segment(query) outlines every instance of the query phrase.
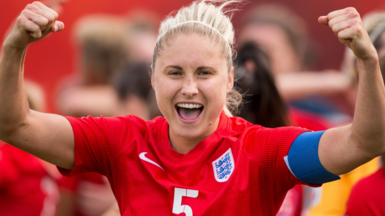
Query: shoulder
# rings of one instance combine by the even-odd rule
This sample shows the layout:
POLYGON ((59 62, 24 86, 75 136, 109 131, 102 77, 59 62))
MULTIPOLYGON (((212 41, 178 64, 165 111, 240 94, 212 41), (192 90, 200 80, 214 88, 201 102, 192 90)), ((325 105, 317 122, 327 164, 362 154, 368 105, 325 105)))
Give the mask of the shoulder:
POLYGON ((164 122, 164 117, 158 117, 150 121, 146 121, 140 118, 133 115, 127 115, 123 117, 122 116, 116 117, 102 117, 104 116, 96 117, 91 116, 78 118, 66 116, 67 119, 71 124, 74 130, 84 129, 89 128, 93 128, 98 129, 104 131, 127 131, 127 129, 132 130, 136 128, 140 130, 146 130, 150 127, 157 127, 164 122))
POLYGON ((239 117, 230 117, 228 121, 228 126, 230 135, 234 136, 238 136, 245 141, 278 141, 288 142, 292 143, 298 136, 304 132, 309 131, 308 129, 297 127, 288 126, 288 127, 267 128, 260 125, 256 125, 249 122, 239 117))

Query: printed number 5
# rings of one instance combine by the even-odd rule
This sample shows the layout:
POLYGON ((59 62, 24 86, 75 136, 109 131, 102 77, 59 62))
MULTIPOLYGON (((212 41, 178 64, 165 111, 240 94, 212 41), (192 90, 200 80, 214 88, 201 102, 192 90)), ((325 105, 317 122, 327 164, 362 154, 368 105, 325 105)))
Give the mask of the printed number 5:
POLYGON ((185 213, 186 216, 193 216, 193 213, 191 207, 187 205, 181 205, 182 201, 182 197, 184 196, 192 198, 194 198, 198 197, 198 195, 199 191, 180 188, 175 188, 174 196, 173 209, 172 213, 176 214, 185 213))

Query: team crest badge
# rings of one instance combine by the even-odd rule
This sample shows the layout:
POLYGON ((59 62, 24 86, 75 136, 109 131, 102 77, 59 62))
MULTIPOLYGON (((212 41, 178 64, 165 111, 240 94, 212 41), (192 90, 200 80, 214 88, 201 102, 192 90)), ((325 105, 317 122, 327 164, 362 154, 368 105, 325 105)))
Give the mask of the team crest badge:
POLYGON ((230 147, 224 154, 214 161, 212 163, 213 168, 214 172, 215 179, 219 182, 224 182, 228 180, 233 172, 235 164, 234 165, 234 160, 231 149, 230 147))

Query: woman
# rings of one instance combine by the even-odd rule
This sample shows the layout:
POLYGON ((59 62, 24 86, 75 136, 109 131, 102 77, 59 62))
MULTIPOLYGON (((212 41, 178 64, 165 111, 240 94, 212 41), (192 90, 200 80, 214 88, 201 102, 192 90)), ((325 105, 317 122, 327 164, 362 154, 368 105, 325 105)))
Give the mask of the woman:
POLYGON ((29 109, 24 95, 22 74, 25 51, 29 43, 64 28, 64 24, 57 20, 57 14, 37 1, 28 5, 19 18, 13 31, 4 43, 2 59, 0 65, 0 138, 16 146, 58 166, 64 174, 71 175, 86 171, 97 171, 107 176, 117 199, 122 215, 168 215, 184 213, 190 215, 274 215, 278 210, 287 190, 297 183, 317 184, 336 179, 338 174, 344 173, 385 152, 385 114, 374 114, 376 110, 385 110, 384 88, 378 64, 378 58, 356 10, 351 8, 335 11, 318 19, 320 23, 331 27, 341 41, 353 50, 357 57, 360 70, 360 85, 356 115, 352 125, 320 132, 312 132, 299 128, 287 128, 269 129, 249 123, 239 118, 229 118, 222 111, 226 103, 226 96, 233 88, 232 49, 234 31, 224 9, 234 2, 229 1, 217 6, 204 2, 195 2, 188 7, 180 9, 174 17, 169 17, 162 23, 154 52, 152 82, 160 110, 164 116, 147 122, 133 116, 110 118, 74 118, 35 112, 29 109))

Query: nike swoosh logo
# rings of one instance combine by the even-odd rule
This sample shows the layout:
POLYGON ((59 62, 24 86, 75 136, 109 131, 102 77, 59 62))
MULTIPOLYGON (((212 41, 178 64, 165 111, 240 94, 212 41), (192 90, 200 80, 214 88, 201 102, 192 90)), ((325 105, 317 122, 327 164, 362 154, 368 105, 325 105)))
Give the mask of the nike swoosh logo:
POLYGON ((143 152, 139 154, 139 158, 143 160, 144 161, 148 162, 158 167, 164 171, 164 169, 159 165, 155 162, 145 156, 146 153, 147 155, 147 152, 143 152))

